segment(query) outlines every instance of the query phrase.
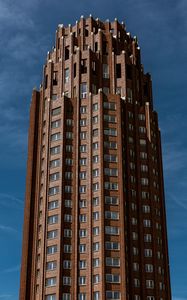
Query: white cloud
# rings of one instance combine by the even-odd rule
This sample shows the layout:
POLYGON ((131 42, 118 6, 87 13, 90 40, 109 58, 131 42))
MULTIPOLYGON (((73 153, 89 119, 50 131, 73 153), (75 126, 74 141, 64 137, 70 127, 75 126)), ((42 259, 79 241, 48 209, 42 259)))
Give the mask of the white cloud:
POLYGON ((15 228, 8 226, 0 224, 0 230, 7 233, 11 233, 14 234, 19 232, 15 229, 15 228))

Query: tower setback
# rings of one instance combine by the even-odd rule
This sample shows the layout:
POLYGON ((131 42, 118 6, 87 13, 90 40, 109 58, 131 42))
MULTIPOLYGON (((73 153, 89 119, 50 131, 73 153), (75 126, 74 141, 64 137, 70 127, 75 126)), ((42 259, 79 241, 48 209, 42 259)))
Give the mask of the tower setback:
POLYGON ((144 73, 137 38, 130 35, 126 30, 124 24, 120 24, 116 18, 114 22, 95 20, 91 16, 85 20, 82 16, 75 26, 58 25, 55 47, 48 53, 46 63, 43 70, 43 80, 39 91, 33 90, 30 112, 30 121, 23 244, 20 292, 20 300, 109 300, 113 299, 128 300, 171 300, 166 222, 160 134, 157 115, 153 108, 151 76, 144 73))

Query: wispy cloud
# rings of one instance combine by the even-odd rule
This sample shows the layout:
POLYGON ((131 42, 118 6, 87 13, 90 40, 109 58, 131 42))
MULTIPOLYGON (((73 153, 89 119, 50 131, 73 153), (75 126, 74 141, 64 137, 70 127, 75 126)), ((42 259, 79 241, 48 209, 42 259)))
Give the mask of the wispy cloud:
POLYGON ((5 273, 11 273, 16 272, 20 270, 20 265, 17 265, 3 270, 0 272, 5 273))
POLYGON ((23 209, 23 202, 24 204, 23 200, 20 199, 9 194, 1 193, 0 194, 0 205, 4 206, 5 207, 11 207, 15 209, 16 208, 23 209))
POLYGON ((17 235, 18 232, 15 228, 1 224, 0 225, 0 231, 2 231, 8 233, 15 234, 16 233, 17 235))

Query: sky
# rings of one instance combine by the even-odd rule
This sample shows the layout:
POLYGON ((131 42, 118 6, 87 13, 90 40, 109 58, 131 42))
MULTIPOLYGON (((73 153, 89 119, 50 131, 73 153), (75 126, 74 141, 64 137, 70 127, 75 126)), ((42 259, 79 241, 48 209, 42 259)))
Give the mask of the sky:
POLYGON ((0 246, 0 300, 18 300, 21 252, 23 216, 27 152, 27 135, 31 94, 34 87, 38 87, 42 79, 42 68, 46 58, 47 52, 54 45, 55 31, 59 23, 64 25, 73 24, 83 15, 87 17, 90 13, 96 18, 113 20, 117 17, 119 21, 124 21, 129 32, 138 37, 145 72, 151 72, 153 83, 154 106, 159 115, 159 122, 162 134, 162 140, 168 232, 172 294, 172 300, 187 300, 187 196, 187 123, 186 119, 187 107, 186 95, 187 89, 187 0, 181 0, 91 0, 5 0, 0 0, 0 131, 2 138, 0 142, 0 246))

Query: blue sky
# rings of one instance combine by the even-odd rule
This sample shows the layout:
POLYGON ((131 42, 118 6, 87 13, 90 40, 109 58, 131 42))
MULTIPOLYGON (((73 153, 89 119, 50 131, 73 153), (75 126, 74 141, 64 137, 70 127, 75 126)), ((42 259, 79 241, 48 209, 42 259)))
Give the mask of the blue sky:
POLYGON ((3 137, 0 141, 1 154, 0 159, 0 244, 0 300, 18 300, 20 259, 21 253, 22 228, 24 200, 27 147, 27 133, 29 108, 32 88, 40 84, 42 73, 42 66, 45 61, 47 52, 53 46, 56 28, 59 23, 72 24, 82 15, 87 16, 91 13, 95 17, 113 20, 116 16, 119 21, 125 21, 127 28, 133 35, 137 35, 142 52, 142 60, 145 70, 151 72, 153 83, 154 105, 159 114, 160 127, 162 131, 163 152, 169 245, 172 291, 174 300, 187 300, 187 261, 186 257, 187 249, 187 189, 186 185, 187 179, 187 123, 186 119, 187 105, 186 97, 187 91, 187 0, 181 0, 99 0, 52 0, 0 0, 0 106, 0 131, 3 137))

